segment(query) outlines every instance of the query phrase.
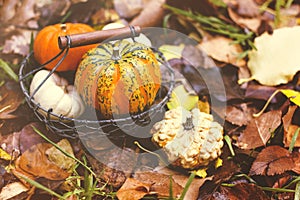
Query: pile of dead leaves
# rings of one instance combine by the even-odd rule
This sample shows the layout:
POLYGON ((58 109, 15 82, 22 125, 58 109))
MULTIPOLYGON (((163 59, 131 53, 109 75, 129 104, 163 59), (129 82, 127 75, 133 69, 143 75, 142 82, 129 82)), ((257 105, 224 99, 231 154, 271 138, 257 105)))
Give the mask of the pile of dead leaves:
POLYGON ((89 197, 96 199, 140 199, 145 197, 154 198, 178 198, 185 193, 185 199, 293 199, 299 191, 300 155, 300 140, 298 136, 300 128, 300 69, 298 52, 300 47, 299 28, 300 2, 284 0, 269 1, 263 0, 205 0, 197 2, 190 0, 161 1, 151 0, 137 1, 122 0, 118 1, 90 0, 39 1, 35 0, 13 1, 0 1, 1 44, 0 85, 0 199, 81 199, 89 197), (30 52, 30 44, 37 31, 47 25, 66 21, 87 23, 99 30, 104 24, 120 20, 130 24, 144 26, 164 26, 186 34, 198 41, 196 46, 182 46, 180 41, 170 37, 170 45, 179 49, 180 55, 170 60, 171 65, 176 71, 199 96, 201 101, 213 99, 227 105, 220 107, 210 107, 211 111, 224 126, 226 138, 222 156, 223 164, 217 169, 213 164, 207 168, 207 177, 192 176, 200 173, 162 167, 157 156, 150 154, 140 154, 141 148, 118 148, 103 152, 97 151, 96 156, 106 162, 101 162, 88 154, 76 140, 62 138, 47 130, 44 124, 35 117, 32 109, 28 108, 13 72, 17 73, 20 61, 30 52), (216 74, 221 74, 224 84, 216 83, 214 78, 216 74), (219 95, 224 85, 226 95, 219 95), (37 133, 38 129, 49 141, 37 133), (215 89, 209 92, 209 86, 215 89), (184 62, 187 57, 190 63, 184 62))

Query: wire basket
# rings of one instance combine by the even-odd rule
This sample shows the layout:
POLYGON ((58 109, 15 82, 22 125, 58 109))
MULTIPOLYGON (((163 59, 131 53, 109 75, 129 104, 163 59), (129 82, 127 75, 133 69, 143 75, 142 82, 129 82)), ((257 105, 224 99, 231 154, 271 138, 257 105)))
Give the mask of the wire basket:
MULTIPOLYGON (((174 87, 174 71, 161 52, 152 47, 152 49, 157 55, 161 68, 163 80, 155 102, 150 108, 140 113, 133 115, 129 115, 114 119, 88 119, 87 115, 84 114, 77 118, 71 118, 60 115, 53 112, 53 109, 44 109, 39 103, 34 100, 34 96, 30 95, 29 90, 30 84, 34 74, 45 67, 44 66, 62 56, 55 66, 50 72, 47 78, 42 83, 42 84, 54 73, 57 68, 63 61, 67 55, 69 50, 73 46, 70 44, 75 44, 70 36, 65 36, 66 44, 61 49, 60 53, 43 65, 39 65, 35 60, 32 52, 23 60, 20 66, 19 75, 20 85, 29 106, 33 111, 39 120, 45 123, 48 128, 53 132, 63 137, 72 138, 85 138, 86 141, 90 142, 102 137, 118 138, 129 136, 123 133, 130 132, 130 135, 137 134, 137 137, 141 138, 149 137, 149 128, 153 126, 158 121, 162 119, 167 106, 165 106, 170 97, 172 90, 174 87)), ((137 29, 130 27, 130 35, 126 34, 116 36, 119 40, 128 37, 133 39, 139 35, 135 30, 137 29)), ((84 43, 99 43, 94 39, 92 41, 84 43)))

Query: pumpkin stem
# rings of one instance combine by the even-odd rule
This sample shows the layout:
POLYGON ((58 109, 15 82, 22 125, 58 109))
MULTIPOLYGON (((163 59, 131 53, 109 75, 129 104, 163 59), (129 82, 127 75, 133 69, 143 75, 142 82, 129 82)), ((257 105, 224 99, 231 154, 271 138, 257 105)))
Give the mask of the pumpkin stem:
POLYGON ((67 25, 65 24, 60 24, 60 27, 63 32, 64 32, 68 31, 65 29, 67 29, 67 25))
POLYGON ((120 59, 121 59, 121 57, 119 51, 119 47, 113 47, 112 58, 112 60, 116 61, 120 59))
POLYGON ((183 125, 184 129, 186 130, 190 130, 194 128, 193 121, 192 117, 187 117, 185 124, 184 122, 183 125))

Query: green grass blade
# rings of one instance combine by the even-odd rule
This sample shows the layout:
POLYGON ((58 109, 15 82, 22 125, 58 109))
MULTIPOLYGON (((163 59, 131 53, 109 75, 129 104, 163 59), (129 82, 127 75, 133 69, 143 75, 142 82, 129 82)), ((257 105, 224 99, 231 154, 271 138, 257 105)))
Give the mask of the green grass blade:
POLYGON ((6 62, 1 59, 0 60, 0 68, 2 68, 6 74, 8 74, 14 81, 18 82, 18 76, 16 74, 6 62))
POLYGON ((299 176, 293 180, 289 183, 282 188, 288 188, 295 184, 296 183, 300 181, 300 176, 299 176))
MULTIPOLYGON (((276 188, 266 187, 262 187, 257 185, 258 187, 264 191, 274 192, 278 192, 277 193, 281 192, 286 193, 284 192, 290 193, 294 193, 295 191, 296 190, 281 188, 276 188)), ((233 187, 237 184, 222 183, 221 185, 225 187, 233 187)))
POLYGON ((233 149, 230 137, 227 135, 226 136, 225 134, 224 139, 226 142, 228 146, 232 156, 234 157, 235 155, 234 149, 233 149))
POLYGON ((170 176, 170 180, 169 193, 169 199, 172 200, 173 198, 173 185, 172 176, 170 176))
POLYGON ((162 23, 163 27, 164 28, 168 28, 168 26, 167 26, 170 19, 173 14, 171 13, 169 14, 167 14, 163 19, 163 25, 162 23))
POLYGON ((68 11, 63 17, 60 22, 62 25, 62 23, 66 23, 67 19, 71 16, 72 12, 70 11, 68 11))
POLYGON ((34 41, 34 34, 35 33, 31 32, 30 44, 29 47, 30 47, 29 51, 32 52, 33 51, 34 41))
POLYGON ((290 7, 292 4, 294 0, 288 0, 286 4, 285 3, 285 8, 290 8, 290 7))
POLYGON ((294 146, 297 140, 299 134, 300 128, 298 128, 295 132, 292 138, 291 142, 289 146, 289 151, 292 152, 294 148, 294 146))
POLYGON ((220 0, 209 0, 209 2, 210 2, 216 6, 226 8, 227 6, 226 2, 225 4, 224 1, 220 0))
POLYGON ((182 193, 179 198, 179 200, 183 200, 190 186, 196 175, 195 171, 194 173, 193 171, 190 175, 188 180, 187 183, 186 183, 182 193))
POLYGON ((36 181, 21 175, 19 175, 20 177, 33 186, 39 189, 43 190, 51 195, 52 195, 60 199, 64 199, 65 198, 52 190, 37 182, 36 181))
POLYGON ((299 181, 296 185, 295 192, 294 200, 300 200, 300 183, 299 181))

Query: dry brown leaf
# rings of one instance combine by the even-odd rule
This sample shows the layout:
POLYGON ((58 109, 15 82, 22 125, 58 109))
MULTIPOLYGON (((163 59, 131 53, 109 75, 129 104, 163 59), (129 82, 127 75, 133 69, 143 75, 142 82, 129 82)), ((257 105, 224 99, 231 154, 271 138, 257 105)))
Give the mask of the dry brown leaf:
POLYGON ((175 79, 181 80, 181 84, 182 83, 186 82, 185 87, 190 92, 192 91, 197 93, 198 95, 203 96, 210 95, 222 102, 231 99, 241 98, 241 89, 237 83, 237 79, 236 75, 238 68, 234 67, 226 67, 220 68, 216 66, 212 67, 206 69, 201 66, 195 67, 187 63, 181 59, 173 59, 169 62, 175 72, 175 79), (223 81, 224 85, 219 82, 223 81), (226 96, 224 90, 226 90, 226 96), (222 79, 220 76, 221 73, 222 79))
POLYGON ((138 180, 141 182, 152 185, 151 186, 151 190, 150 191, 155 193, 160 197, 169 197, 170 180, 171 182, 172 180, 172 188, 174 197, 179 197, 183 189, 183 187, 174 181, 174 179, 169 175, 167 175, 155 172, 149 171, 144 171, 142 172, 138 172, 134 174, 134 179, 138 180))
POLYGON ((250 73, 250 72, 247 66, 241 66, 243 67, 239 67, 238 75, 238 79, 242 79, 249 78, 251 76, 250 73))
POLYGON ((23 101, 24 100, 24 96, 19 87, 14 83, 8 83, 0 87, 0 119, 10 119, 18 117, 16 116, 13 114, 12 114, 20 105, 23 101))
MULTIPOLYGON (((185 196, 184 200, 188 200, 197 199, 197 198, 199 195, 199 188, 203 185, 205 181, 210 180, 212 180, 212 177, 200 178, 195 177, 185 196)), ((157 167, 157 168, 153 170, 156 171, 162 174, 166 175, 171 176, 175 183, 179 184, 182 188, 184 188, 186 184, 189 177, 178 172, 172 170, 166 167, 162 168, 157 167)))
POLYGON ((4 22, 10 19, 14 16, 16 12, 15 7, 17 6, 18 0, 9 0, 11 1, 7 1, 3 2, 3 3, 0 8, 0 21, 4 22))
POLYGON ((166 0, 166 4, 172 6, 172 7, 181 8, 185 10, 190 10, 196 13, 202 13, 203 15, 210 16, 214 16, 218 15, 219 11, 218 13, 220 7, 215 6, 212 2, 215 1, 216 3, 216 0, 203 0, 199 1, 191 0, 184 0, 186 1, 180 0, 166 0))
POLYGON ((119 200, 137 200, 141 199, 146 195, 150 193, 151 184, 144 183, 132 178, 128 178, 119 190, 117 191, 116 196, 117 196, 119 200))
MULTIPOLYGON (((53 146, 51 147, 45 151, 46 156, 47 154, 48 159, 54 163, 62 169, 69 172, 70 173, 72 172, 76 163, 74 159, 69 157, 64 154, 59 150, 55 147, 53 146)), ((61 139, 57 144, 58 146, 70 155, 72 155, 74 158, 74 153, 72 147, 70 143, 67 139, 61 139)))
POLYGON ((218 188, 220 184, 221 183, 226 182, 230 180, 234 174, 239 174, 241 171, 240 167, 236 162, 231 159, 223 159, 223 164, 222 166, 218 168, 214 174, 213 179, 211 180, 206 181, 200 188, 199 191, 199 195, 198 199, 209 199, 209 198, 218 188))
POLYGON ((185 45, 182 51, 182 58, 187 62, 196 68, 199 67, 205 68, 206 69, 215 67, 216 65, 212 59, 203 51, 201 50, 200 46, 186 45, 185 45))
POLYGON ((258 16, 260 11, 259 10, 259 6, 253 1, 255 0, 237 0, 237 12, 240 16, 245 17, 256 17, 258 16))
MULTIPOLYGON (((292 123, 292 119, 296 110, 299 107, 295 105, 294 106, 290 106, 287 113, 282 117, 283 124, 284 130, 284 138, 283 140, 285 147, 289 147, 289 146, 291 142, 292 138, 296 131, 299 127, 298 125, 293 125, 292 123)), ((294 147, 300 147, 300 137, 298 137, 294 145, 294 147)))
POLYGON ((76 194, 72 194, 72 195, 66 198, 66 200, 79 200, 79 198, 76 194))
POLYGON ((115 0, 113 1, 115 10, 117 11, 120 16, 120 17, 125 18, 131 18, 135 16, 141 12, 145 6, 149 1, 150 0, 115 0))
POLYGON ((16 10, 16 15, 10 20, 12 24, 24 24, 30 20, 35 18, 36 16, 37 18, 37 14, 35 11, 35 3, 37 3, 33 0, 23 0, 21 4, 17 4, 18 6, 16 10))
POLYGON ((29 189, 24 185, 20 182, 13 182, 8 184, 4 187, 1 190, 0 195, 0 199, 2 200, 17 199, 20 194, 28 191, 29 189))
POLYGON ((29 49, 31 38, 31 36, 32 32, 23 30, 20 34, 16 35, 14 35, 9 39, 6 40, 3 49, 3 53, 8 54, 18 54, 23 56, 27 56, 25 55, 29 54, 29 49))
POLYGON ((227 121, 234 125, 241 126, 246 125, 253 119, 252 115, 257 112, 255 108, 251 108, 245 103, 243 103, 239 105, 230 105, 226 107, 226 115, 225 117, 226 121, 227 121))
POLYGON ((228 8, 228 13, 231 19, 237 24, 243 28, 247 28, 252 31, 256 33, 258 32, 258 28, 260 27, 262 21, 260 17, 246 18, 239 15, 235 12, 232 9, 228 8))
MULTIPOLYGON (((245 98, 252 99, 256 99, 263 100, 267 101, 270 97, 278 88, 270 86, 266 86, 258 84, 248 84, 245 93, 245 98)), ((276 97, 272 99, 271 103, 276 103, 276 97)))
POLYGON ((250 121, 243 133, 238 137, 237 146, 238 146, 243 149, 253 149, 258 147, 265 146, 268 140, 270 139, 272 131, 274 131, 281 123, 281 116, 282 114, 280 110, 273 110, 275 111, 270 111, 261 115, 261 116, 250 121))
POLYGON ((135 25, 143 27, 154 27, 161 24, 164 16, 164 10, 162 7, 166 0, 152 0, 144 6, 144 8, 138 16, 133 19, 130 23, 130 25, 135 25))
POLYGON ((266 194, 257 184, 249 183, 238 183, 233 186, 235 187, 227 187, 221 186, 220 191, 220 192, 217 191, 211 195, 212 197, 214 196, 219 194, 219 196, 222 196, 222 199, 239 200, 264 200, 268 200, 271 198, 266 195, 266 194))
MULTIPOLYGON (((41 28, 51 24, 56 24, 60 18, 66 14, 71 5, 70 0, 52 0, 50 1, 37 1, 36 5, 36 9, 39 14, 38 23, 39 24, 41 28)), ((84 17, 87 13, 83 9, 81 13, 84 13, 84 17)), ((71 12, 77 12, 75 11, 71 10, 73 11, 71 12)), ((68 19, 68 20, 72 21, 73 20, 68 19)))
MULTIPOLYGON (((36 2, 35 0, 31 0, 17 1, 13 0, 11 1, 5 1, 5 2, 0 8, 0 18, 2 22, 2 24, 19 25, 26 26, 30 25, 29 21, 34 20, 38 17, 38 14, 35 9, 36 2)), ((33 27, 31 22, 31 24, 31 28, 36 28, 38 23, 34 23, 33 27)))
POLYGON ((49 135, 49 132, 50 131, 46 130, 45 124, 41 122, 32 122, 34 123, 30 123, 23 127, 20 134, 20 140, 19 138, 20 146, 20 152, 23 153, 32 146, 43 142, 45 141, 41 136, 37 134, 33 127, 39 130, 53 141, 55 141, 55 135, 52 134, 54 133, 50 133, 52 135, 49 135))
POLYGON ((126 148, 122 149, 118 147, 115 147, 110 149, 96 152, 93 155, 96 157, 87 156, 88 159, 93 169, 98 176, 110 185, 111 185, 117 188, 121 186, 132 173, 137 161, 137 155, 132 149, 126 148))
MULTIPOLYGON (((290 144, 294 135, 300 126, 291 124, 288 128, 287 132, 284 133, 284 143, 285 147, 289 147, 290 144)), ((298 136, 296 141, 294 145, 294 147, 300 147, 300 137, 298 136)))
POLYGON ((294 164, 295 164, 292 170, 293 171, 296 173, 300 174, 300 153, 298 152, 294 152, 292 153, 294 164))
POLYGON ((221 62, 229 63, 236 66, 243 66, 247 63, 242 59, 238 59, 238 55, 243 52, 242 47, 238 44, 233 44, 233 40, 222 36, 215 36, 203 41, 200 43, 200 47, 210 56, 214 59, 221 62))
POLYGON ((111 22, 114 22, 120 19, 119 15, 118 15, 114 9, 110 9, 100 8, 98 11, 91 16, 92 24, 95 25, 102 25, 107 24, 111 22))
POLYGON ((280 21, 279 26, 282 27, 288 27, 297 26, 299 24, 298 21, 298 16, 300 12, 300 5, 294 4, 293 4, 287 8, 284 7, 280 9, 280 21))
POLYGON ((278 146, 269 146, 264 149, 260 152, 255 160, 252 165, 249 174, 252 175, 263 175, 272 176, 276 174, 281 174, 285 172, 286 171, 291 170, 295 167, 295 163, 294 162, 293 157, 288 150, 282 147, 278 146))
MULTIPOLYGON (((34 127, 46 134, 47 132, 44 124, 42 123, 35 122, 25 125, 21 130, 21 131, 11 133, 6 135, 0 136, 0 144, 1 148, 10 154, 13 158, 13 160, 23 153, 32 146, 37 144, 40 143, 44 142, 44 139, 35 132, 32 127, 34 127)), ((53 137, 49 137, 52 139, 50 140, 54 140, 57 138, 53 137)), ((53 134, 50 135, 53 136, 53 134)))
POLYGON ((14 132, 12 133, 4 136, 0 136, 1 146, 2 149, 11 155, 13 160, 19 157, 21 151, 20 148, 20 136, 21 132, 14 132))
POLYGON ((40 143, 38 144, 33 146, 26 151, 17 159, 15 163, 16 165, 16 170, 24 171, 29 174, 33 175, 35 177, 42 177, 46 178, 50 180, 63 180, 69 176, 69 173, 59 167, 48 159, 45 153, 45 151, 51 147, 52 147, 52 145, 48 143, 40 143))
MULTIPOLYGON (((159 197, 163 198, 164 197, 169 197, 169 193, 170 183, 172 180, 172 187, 173 195, 176 199, 180 196, 189 178, 189 176, 183 174, 165 167, 158 167, 151 171, 143 171, 137 172, 133 175, 134 179, 138 180, 140 182, 151 185, 150 189, 149 194, 155 194, 159 197)), ((195 177, 193 180, 185 196, 184 200, 188 200, 197 199, 199 192, 199 188, 203 185, 205 181, 213 179, 209 177, 202 179, 195 177)))

